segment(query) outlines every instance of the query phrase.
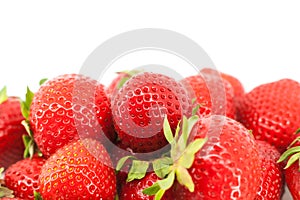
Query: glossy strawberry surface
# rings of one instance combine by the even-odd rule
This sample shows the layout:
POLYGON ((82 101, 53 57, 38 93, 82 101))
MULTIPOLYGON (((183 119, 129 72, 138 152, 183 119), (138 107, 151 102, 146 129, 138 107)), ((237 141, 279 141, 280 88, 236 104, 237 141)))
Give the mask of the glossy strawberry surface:
POLYGON ((26 135, 27 133, 25 129, 21 123, 24 118, 21 113, 20 104, 20 100, 15 97, 9 97, 7 100, 0 104, 0 167, 8 168, 12 164, 23 158, 24 146, 22 139, 22 135, 26 135))
POLYGON ((96 81, 82 75, 74 74, 62 75, 55 78, 44 83, 35 94, 31 107, 30 114, 30 125, 33 131, 35 140, 39 148, 44 156, 48 157, 58 149, 71 141, 79 138, 92 137, 100 140, 104 142, 107 138, 113 141, 115 138, 115 134, 112 127, 112 121, 110 103, 104 91, 104 87, 96 81))
POLYGON ((44 200, 65 199, 94 199, 113 200, 116 193, 116 179, 114 170, 108 153, 103 145, 99 141, 88 138, 81 141, 76 141, 64 146, 51 156, 46 162, 41 171, 39 184, 40 188, 40 193, 44 200))
POLYGON ((244 96, 242 99, 238 110, 239 121, 243 123, 248 129, 252 130, 256 139, 267 141, 272 145, 276 146, 280 153, 284 151, 290 143, 294 140, 296 131, 299 127, 300 121, 300 117, 299 113, 300 107, 299 101, 300 97, 300 83, 290 79, 282 79, 274 82, 261 85, 255 88, 244 96))
POLYGON ((187 116, 191 115, 191 100, 184 87, 173 79, 164 75, 145 72, 132 77, 131 79, 126 82, 112 100, 112 107, 114 126, 117 132, 120 141, 125 147, 129 147, 135 152, 140 152, 142 153, 155 151, 165 146, 167 142, 163 134, 162 125, 164 117, 166 114, 173 131, 175 130, 178 123, 182 118, 183 114, 187 116))
POLYGON ((259 156, 261 163, 261 171, 262 175, 260 178, 260 185, 255 200, 280 200, 282 195, 284 182, 283 176, 283 172, 282 168, 279 163, 276 162, 280 159, 280 154, 276 148, 268 143, 264 141, 256 141, 257 144, 259 149, 259 156))
POLYGON ((235 118, 235 107, 233 97, 234 97, 233 90, 232 86, 225 80, 223 80, 217 72, 213 73, 203 73, 196 75, 187 77, 181 81, 191 92, 196 98, 196 103, 200 105, 199 112, 198 110, 198 115, 202 117, 212 115, 210 114, 219 115, 225 115, 231 118, 235 118))
POLYGON ((18 197, 24 199, 34 199, 34 191, 39 192, 39 187, 38 183, 39 179, 39 175, 42 167, 45 162, 45 159, 40 157, 33 157, 32 159, 28 158, 21 160, 14 164, 9 167, 5 172, 5 183, 6 187, 12 190, 15 197, 18 197))
POLYGON ((201 199, 210 200, 217 199, 221 200, 236 199, 254 199, 256 195, 259 184, 260 172, 260 163, 258 151, 254 138, 249 133, 247 129, 239 123, 229 118, 222 116, 213 116, 200 120, 194 133, 191 137, 192 140, 199 138, 207 137, 208 141, 204 145, 202 149, 196 153, 194 161, 191 168, 188 170, 191 176, 195 186, 194 192, 190 192, 184 187, 177 183, 174 187, 175 200, 203 200, 201 199))

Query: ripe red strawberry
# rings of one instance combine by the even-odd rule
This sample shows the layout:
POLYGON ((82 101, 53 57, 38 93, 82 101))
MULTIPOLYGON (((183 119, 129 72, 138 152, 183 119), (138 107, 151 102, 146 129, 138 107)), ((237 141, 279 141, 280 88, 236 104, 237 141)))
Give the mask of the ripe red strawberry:
POLYGON ((192 76, 186 78, 181 81, 186 87, 190 89, 193 93, 196 98, 196 103, 200 105, 199 112, 198 110, 198 115, 202 117, 212 115, 210 114, 221 115, 225 115, 231 118, 235 118, 235 107, 233 99, 234 95, 232 86, 227 81, 222 79, 216 71, 211 73, 202 72, 198 75, 192 76))
POLYGON ((107 88, 106 87, 106 92, 109 97, 111 97, 116 94, 116 93, 125 83, 127 81, 133 76, 140 72, 141 71, 133 70, 131 71, 127 71, 117 72, 117 78, 116 76, 107 88))
POLYGON ((238 115, 239 117, 239 121, 243 123, 248 129, 252 130, 256 139, 266 141, 273 145, 282 153, 293 140, 295 138, 294 134, 300 123, 300 117, 299 113, 300 107, 299 101, 300 97, 300 83, 297 82, 290 79, 283 79, 278 81, 261 85, 257 87, 243 97, 240 103, 238 115))
POLYGON ((7 97, 6 92, 6 87, 0 91, 0 167, 8 168, 12 164, 23 158, 24 146, 22 139, 22 135, 27 135, 26 131, 21 122, 24 118, 21 113, 20 102, 19 98, 13 97, 7 97))
POLYGON ((257 144, 259 149, 259 156, 261 163, 261 171, 262 175, 260 178, 260 184, 258 192, 256 198, 255 196, 255 200, 273 200, 277 199, 280 200, 283 190, 283 177, 282 170, 281 166, 276 162, 280 158, 280 154, 275 147, 264 141, 256 141, 257 144))
POLYGON ((225 73, 216 71, 216 70, 209 68, 205 68, 201 70, 201 73, 207 73, 212 74, 219 73, 219 74, 223 80, 224 79, 230 83, 233 89, 234 94, 234 98, 238 98, 242 97, 245 93, 245 92, 244 88, 242 84, 237 78, 225 73))
POLYGON ((67 199, 78 199, 79 196, 82 199, 94 199, 113 200, 116 193, 116 178, 109 155, 103 145, 99 141, 88 138, 81 141, 72 142, 57 150, 58 151, 48 158, 41 171, 39 184, 40 188, 40 194, 44 200, 67 199))
MULTIPOLYGON (((300 136, 298 136, 291 144, 287 150, 282 155, 278 161, 279 162, 283 162, 281 161, 287 160, 287 164, 286 164, 284 173, 285 175, 285 179, 289 190, 294 200, 300 200, 300 150, 300 136)), ((297 131, 298 135, 300 131, 300 129, 299 128, 297 131)))
POLYGON ((48 157, 61 147, 73 140, 85 137, 92 137, 104 141, 106 137, 113 141, 115 138, 115 134, 112 127, 112 121, 110 103, 104 91, 104 87, 96 81, 82 75, 74 74, 69 75, 62 75, 46 82, 41 86, 34 96, 30 109, 30 126, 34 134, 34 138, 40 150, 44 156, 48 157))
MULTIPOLYGON (((143 193, 143 190, 153 185, 156 181, 160 180, 160 178, 153 172, 148 172, 145 176, 145 177, 140 180, 134 180, 130 182, 126 182, 122 187, 119 197, 120 200, 154 200, 154 197, 152 196, 147 195, 143 193)), ((163 196, 161 199, 164 200, 172 200, 174 199, 171 191, 169 189, 163 196)))
POLYGON ((132 77, 131 79, 126 82, 112 100, 112 108, 114 125, 121 143, 126 147, 130 148, 135 152, 151 152, 160 149, 166 145, 167 143, 162 130, 162 124, 165 113, 166 114, 171 125, 172 130, 175 130, 178 123, 182 118, 183 115, 189 116, 191 113, 191 101, 184 87, 173 79, 164 75, 145 72, 132 77))
POLYGON ((195 158, 192 165, 188 170, 194 183, 195 187, 194 192, 191 192, 178 183, 174 186, 175 200, 192 199, 218 199, 222 200, 235 199, 254 199, 256 195, 259 184, 260 170, 260 162, 258 156, 258 150, 254 139, 245 127, 233 120, 222 116, 214 116, 202 119, 198 123, 196 135, 192 136, 193 140, 207 136, 208 140, 204 145, 202 149, 195 154, 195 158))
POLYGON ((40 157, 34 157, 31 159, 27 158, 23 160, 17 162, 9 167, 5 172, 5 183, 6 187, 10 189, 14 192, 14 196, 17 197, 24 199, 34 199, 34 191, 38 192, 39 190, 38 181, 40 172, 42 167, 45 162, 45 159, 40 157))

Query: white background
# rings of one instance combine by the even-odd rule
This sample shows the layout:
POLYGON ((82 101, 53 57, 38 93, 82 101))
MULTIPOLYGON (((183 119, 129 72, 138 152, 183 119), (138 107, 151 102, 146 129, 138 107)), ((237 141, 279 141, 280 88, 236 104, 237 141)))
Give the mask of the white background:
POLYGON ((69 73, 78 73, 86 57, 100 44, 111 37, 123 32, 139 28, 161 28, 173 30, 183 34, 195 41, 208 53, 219 70, 233 75, 240 79, 247 91, 262 83, 273 81, 283 78, 292 78, 299 81, 300 73, 300 31, 299 26, 300 16, 298 1, 206 1, 205 3, 197 1, 187 1, 161 0, 143 1, 139 0, 131 1, 107 1, 103 3, 96 1, 13 1, 0 1, 0 87, 7 85, 9 94, 12 95, 23 96, 27 84, 36 90, 39 79, 46 77, 51 78, 60 74, 69 73))

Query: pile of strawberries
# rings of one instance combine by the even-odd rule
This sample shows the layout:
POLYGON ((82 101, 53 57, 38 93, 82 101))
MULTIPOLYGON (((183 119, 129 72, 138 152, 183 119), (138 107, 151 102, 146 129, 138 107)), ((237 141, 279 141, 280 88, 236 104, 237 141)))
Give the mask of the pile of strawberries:
POLYGON ((105 86, 90 78, 79 74, 62 75, 50 80, 41 80, 39 89, 34 94, 28 87, 25 100, 7 96, 5 86, 0 93, 0 164, 2 176, 0 184, 0 199, 60 199, 145 200, 149 199, 178 200, 208 199, 221 200, 237 199, 250 200, 276 200, 282 197, 286 183, 294 199, 300 200, 300 137, 296 134, 300 133, 300 83, 289 79, 284 79, 261 85, 246 94, 240 81, 231 76, 206 67, 198 74, 178 80, 168 76, 156 73, 136 71, 121 72, 111 83, 105 86))

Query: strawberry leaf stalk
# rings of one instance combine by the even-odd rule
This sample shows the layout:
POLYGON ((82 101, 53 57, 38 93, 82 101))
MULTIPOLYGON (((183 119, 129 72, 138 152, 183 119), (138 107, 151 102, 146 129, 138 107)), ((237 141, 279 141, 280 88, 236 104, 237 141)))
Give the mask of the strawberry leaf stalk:
POLYGON ((167 118, 164 119, 164 133, 167 140, 171 146, 170 157, 164 157, 153 162, 153 166, 155 173, 162 179, 159 180, 151 186, 143 190, 143 193, 149 195, 154 195, 154 200, 160 200, 163 196, 166 191, 171 188, 174 183, 175 179, 182 185, 186 187, 190 192, 193 192, 195 188, 192 178, 188 171, 188 170, 192 165, 196 154, 203 146, 207 140, 206 138, 199 138, 189 143, 188 144, 188 139, 191 132, 198 120, 198 116, 193 116, 188 119, 185 117, 183 117, 182 128, 182 132, 179 136, 180 128, 180 123, 178 124, 174 137, 173 135, 167 118))

